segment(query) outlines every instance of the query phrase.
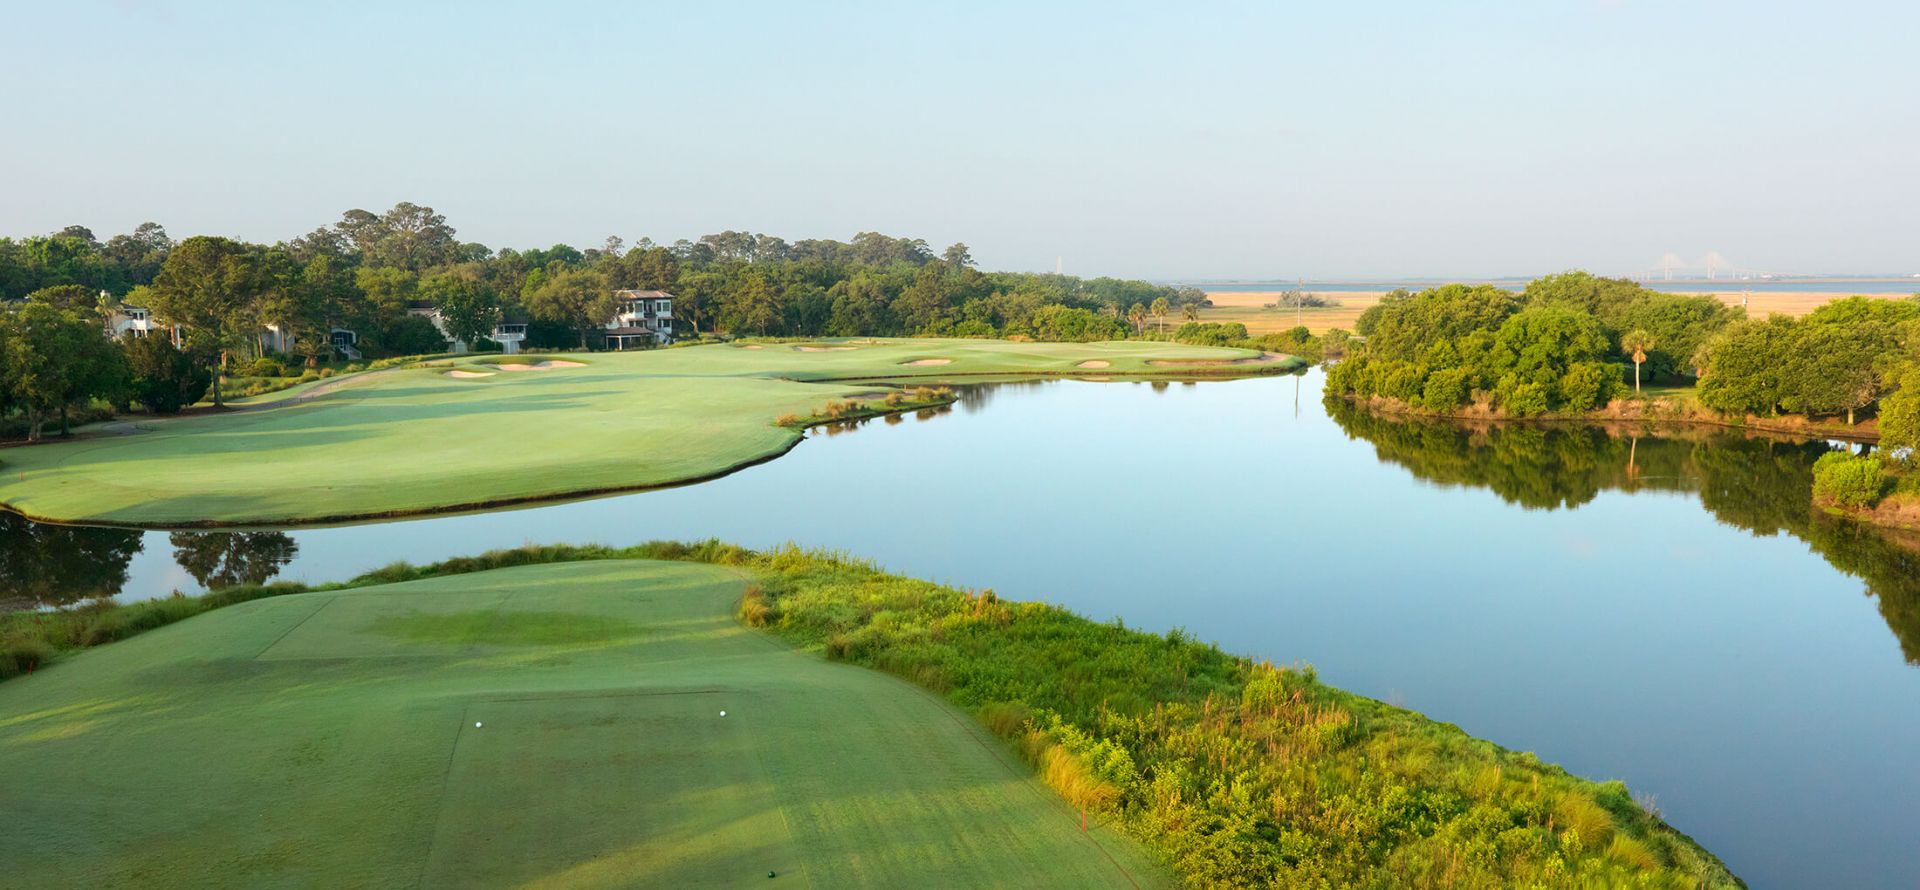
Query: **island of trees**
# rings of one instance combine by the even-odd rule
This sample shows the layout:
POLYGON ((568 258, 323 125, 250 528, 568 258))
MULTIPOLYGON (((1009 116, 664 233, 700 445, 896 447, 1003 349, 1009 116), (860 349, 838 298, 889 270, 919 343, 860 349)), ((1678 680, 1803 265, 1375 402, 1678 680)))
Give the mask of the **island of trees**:
POLYGON ((1920 497, 1910 471, 1920 446, 1920 298, 1901 300, 1854 297, 1832 302, 1801 318, 1752 319, 1712 297, 1656 292, 1629 281, 1571 272, 1537 279, 1518 293, 1491 286, 1448 285, 1414 293, 1396 290, 1361 316, 1346 358, 1328 368, 1327 393, 1393 412, 1447 416, 1691 421, 1878 440, 1879 454, 1835 453, 1816 467, 1814 493, 1823 504, 1895 525, 1912 524, 1920 497))

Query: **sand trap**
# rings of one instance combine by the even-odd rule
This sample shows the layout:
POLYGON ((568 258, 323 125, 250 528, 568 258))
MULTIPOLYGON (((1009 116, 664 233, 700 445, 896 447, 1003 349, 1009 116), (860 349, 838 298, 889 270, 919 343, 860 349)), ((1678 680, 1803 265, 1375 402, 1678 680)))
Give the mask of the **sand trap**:
POLYGON ((1087 360, 1078 364, 1077 367, 1085 369, 1102 369, 1110 367, 1110 362, 1105 360, 1087 360))
POLYGON ((904 362, 901 364, 911 366, 936 366, 950 364, 952 360, 947 358, 931 358, 929 359, 922 359, 904 362))
POLYGON ((797 346, 793 349, 803 352, 853 351, 856 347, 848 346, 831 346, 827 347, 815 346, 797 346))
POLYGON ((570 368, 585 367, 584 363, 554 360, 540 362, 536 364, 511 363, 499 364, 492 366, 500 370, 514 372, 537 371, 544 371, 563 368, 570 368))
POLYGON ((736 348, 749 349, 754 350, 763 349, 764 347, 760 345, 741 345, 736 348))
POLYGON ((1257 364, 1285 361, 1291 358, 1289 355, 1271 352, 1263 352, 1261 356, 1227 360, 1198 359, 1192 360, 1150 360, 1147 364, 1156 366, 1191 367, 1218 366, 1257 364))
POLYGON ((490 372, 478 372, 462 370, 453 370, 445 372, 445 376, 464 379, 481 378, 495 376, 490 372))

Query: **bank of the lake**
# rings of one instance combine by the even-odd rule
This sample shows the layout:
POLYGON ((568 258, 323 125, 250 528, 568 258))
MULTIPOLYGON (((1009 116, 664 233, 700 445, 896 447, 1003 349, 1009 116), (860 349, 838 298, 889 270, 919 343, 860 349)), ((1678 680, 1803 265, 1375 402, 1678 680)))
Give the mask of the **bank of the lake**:
POLYGON ((1061 604, 1077 613, 1161 634, 1176 628, 1258 659, 1315 666, 1325 683, 1409 708, 1588 776, 1623 780, 1756 887, 1907 887, 1920 859, 1901 829, 1920 819, 1920 776, 1906 767, 1920 728, 1920 647, 1920 557, 1871 527, 1836 519, 1808 503, 1813 465, 1837 446, 1713 428, 1415 422, 1368 415, 1322 399, 1321 372, 1227 381, 1055 381, 959 386, 954 407, 816 429, 785 457, 700 485, 508 510, 359 525, 274 530, 157 532, 33 524, 0 515, 0 582, 26 581, 31 601, 54 605, 117 592, 125 602, 253 579, 338 582, 397 560, 428 561, 528 543, 607 543, 716 537, 766 551, 789 542, 868 555, 899 574, 1061 604))
POLYGON ((313 524, 459 511, 684 484, 718 476, 779 456, 798 443, 806 418, 832 418, 829 403, 856 403, 841 416, 910 410, 914 405, 887 404, 892 385, 861 382, 884 378, 918 383, 986 376, 1066 376, 1250 375, 1295 370, 1301 363, 1252 351, 1149 342, 1065 343, 909 339, 730 344, 584 356, 476 357, 385 372, 341 388, 251 411, 154 422, 117 436, 12 449, 0 455, 0 503, 30 518, 136 527, 201 527, 313 524))
MULTIPOLYGON (((375 878, 385 868, 440 874, 587 874, 627 865, 656 878, 642 852, 663 843, 673 827, 753 817, 767 824, 724 844, 713 838, 668 860, 683 879, 750 873, 768 861, 815 876, 838 873, 837 885, 885 886, 904 875, 854 863, 902 864, 916 860, 897 835, 932 845, 942 831, 1020 836, 1021 846, 969 845, 979 858, 949 863, 948 880, 974 884, 997 870, 1053 885, 1156 875, 1122 844, 1072 840, 1076 810, 1129 836, 1190 885, 1741 886, 1716 859, 1636 802, 1621 783, 1594 784, 1415 714, 1320 684, 1311 669, 1273 668, 1176 634, 1145 634, 1053 607, 1006 600, 880 572, 866 562, 795 549, 759 554, 717 544, 524 549, 418 568, 396 566, 356 579, 346 590, 281 594, 232 606, 0 686, 0 777, 58 772, 60 763, 95 763, 85 784, 24 800, 36 826, 21 860, 31 874, 190 877, 201 849, 276 850, 251 863, 261 882, 283 881, 288 873, 375 878), (947 698, 1025 756, 1071 806, 1021 816, 1027 801, 1015 782, 975 800, 974 825, 943 825, 937 787, 869 792, 911 798, 904 811, 847 825, 852 812, 823 816, 821 801, 794 789, 833 788, 845 799, 850 768, 869 784, 902 784, 916 770, 954 776, 959 764, 903 762, 902 751, 819 757, 824 739, 802 739, 822 726, 847 738, 889 740, 917 724, 911 709, 825 714, 830 703, 873 694, 791 658, 745 660, 751 647, 709 619, 689 623, 683 587, 701 590, 698 602, 714 602, 725 576, 684 578, 661 564, 634 560, 688 560, 746 569, 755 583, 732 597, 747 622, 827 657, 896 674, 947 698), (400 689, 496 683, 487 673, 542 665, 541 680, 429 708, 419 699, 404 707, 410 723, 438 719, 449 725, 407 733, 330 732, 315 749, 310 733, 322 725, 370 726, 391 718, 400 689), (620 735, 581 730, 636 720, 651 726, 646 741, 697 762, 683 774, 663 779, 596 756, 620 735), (194 845, 144 860, 149 834, 170 821, 164 801, 132 806, 180 782, 200 787, 194 845), (633 713, 632 702, 685 693, 727 708, 733 702, 754 735, 716 740, 698 716, 633 713), (194 750, 214 711, 253 723, 261 706, 282 712, 223 759, 174 762, 194 750), (143 756, 132 777, 78 754, 108 738, 141 737, 143 756), (594 788, 596 825, 649 822, 647 835, 608 841, 638 828, 570 835, 586 823, 565 816, 571 796, 594 788), (264 825, 241 802, 270 783, 285 806, 264 825), (785 750, 781 787, 731 761, 765 759, 785 750), (325 831, 341 842, 317 853, 309 844, 280 850, 273 838, 325 831), (837 848, 796 836, 785 825, 832 825, 837 848), (385 803, 380 818, 341 824, 377 793, 385 803), (104 819, 82 796, 100 793, 123 815, 104 819), (453 758, 446 791, 424 765, 453 758), (61 855, 84 832, 93 855, 61 855), (635 819, 608 819, 606 809, 636 809, 635 819), (484 760, 514 753, 512 770, 484 760)), ((917 742, 908 759, 978 758, 917 742)))

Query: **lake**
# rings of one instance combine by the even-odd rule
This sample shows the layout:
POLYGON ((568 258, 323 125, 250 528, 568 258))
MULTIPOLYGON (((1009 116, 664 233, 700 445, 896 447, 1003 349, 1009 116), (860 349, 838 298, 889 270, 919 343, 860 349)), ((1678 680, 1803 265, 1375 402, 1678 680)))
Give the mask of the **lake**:
POLYGON ((715 537, 761 548, 790 541, 869 556, 892 570, 1023 599, 1041 599, 1157 632, 1177 626, 1240 654, 1315 666, 1325 681, 1412 708, 1595 779, 1620 778, 1757 887, 1914 885, 1920 859, 1908 827, 1920 823, 1920 558, 1875 533, 1812 514, 1807 505, 1811 461, 1826 448, 1711 431, 1635 439, 1586 428, 1481 428, 1392 422, 1321 402, 1318 370, 1299 377, 1184 383, 1066 381, 969 387, 957 409, 815 433, 786 457, 695 486, 503 512, 286 532, 180 534, 35 526, 13 518, 0 532, 0 572, 17 594, 46 602, 115 588, 127 599, 198 589, 196 578, 336 580, 400 559, 418 562, 533 542, 612 543, 715 537))

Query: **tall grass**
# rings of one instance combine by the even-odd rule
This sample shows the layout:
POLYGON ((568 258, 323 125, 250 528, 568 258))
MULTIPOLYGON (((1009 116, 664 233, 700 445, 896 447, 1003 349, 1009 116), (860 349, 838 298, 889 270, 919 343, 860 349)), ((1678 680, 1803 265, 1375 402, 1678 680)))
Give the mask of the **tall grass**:
POLYGON ((231 587, 198 596, 176 596, 126 603, 94 601, 75 608, 43 611, 25 611, 0 614, 0 680, 31 673, 62 654, 123 639, 221 607, 260 598, 302 592, 310 588, 298 584, 282 583, 231 587))

